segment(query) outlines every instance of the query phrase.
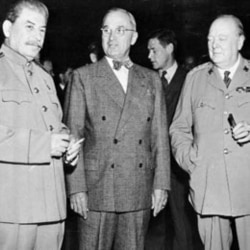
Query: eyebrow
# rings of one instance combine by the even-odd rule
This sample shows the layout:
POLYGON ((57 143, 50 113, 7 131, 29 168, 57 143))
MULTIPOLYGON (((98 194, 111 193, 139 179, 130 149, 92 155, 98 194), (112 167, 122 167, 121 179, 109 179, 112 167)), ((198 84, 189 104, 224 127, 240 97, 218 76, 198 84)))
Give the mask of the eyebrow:
MULTIPOLYGON (((26 20, 26 23, 31 24, 35 26, 37 25, 37 24, 29 20, 26 20)), ((46 25, 42 25, 44 26, 40 26, 40 28, 45 28, 46 30, 46 25)))

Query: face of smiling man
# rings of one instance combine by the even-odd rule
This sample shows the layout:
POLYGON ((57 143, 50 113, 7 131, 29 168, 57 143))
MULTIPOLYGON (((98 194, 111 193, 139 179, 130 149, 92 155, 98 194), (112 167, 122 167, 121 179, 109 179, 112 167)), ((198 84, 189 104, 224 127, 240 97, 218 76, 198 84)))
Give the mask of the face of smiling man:
POLYGON ((20 13, 20 14, 17 18, 13 24, 10 20, 5 20, 3 24, 3 28, 4 34, 6 38, 6 42, 8 46, 20 54, 27 58, 27 60, 33 60, 37 55, 40 51, 43 45, 46 31, 46 21, 45 15, 37 10, 28 8, 23 8, 20 13))
POLYGON ((222 17, 215 20, 212 24, 209 31, 208 38, 208 45, 209 55, 212 61, 220 68, 224 69, 232 67, 236 62, 238 58, 239 52, 243 45, 244 41, 244 35, 239 33, 240 31, 235 20, 229 17, 222 17))
POLYGON ((131 45, 135 44, 138 35, 135 29, 132 24, 129 15, 126 13, 118 10, 108 13, 104 20, 103 25, 103 29, 110 29, 110 33, 106 34, 102 33, 102 44, 104 52, 107 56, 111 58, 116 60, 123 61, 127 59, 129 55, 130 47, 131 45), (124 34, 118 34, 117 29, 125 29, 124 34))

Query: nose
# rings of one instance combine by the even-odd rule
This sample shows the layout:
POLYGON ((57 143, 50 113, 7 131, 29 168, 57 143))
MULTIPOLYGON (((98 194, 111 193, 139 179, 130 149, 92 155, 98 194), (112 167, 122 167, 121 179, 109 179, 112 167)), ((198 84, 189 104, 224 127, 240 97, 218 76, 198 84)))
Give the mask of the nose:
POLYGON ((148 56, 149 59, 151 59, 152 55, 152 51, 149 51, 148 56))
POLYGON ((108 39, 111 40, 115 39, 114 38, 114 31, 112 30, 110 30, 110 34, 108 35, 108 39))
POLYGON ((40 30, 36 30, 34 33, 34 36, 37 41, 41 42, 43 38, 43 34, 40 30))
POLYGON ((216 48, 218 44, 218 40, 217 39, 213 39, 211 42, 211 46, 212 48, 216 48))

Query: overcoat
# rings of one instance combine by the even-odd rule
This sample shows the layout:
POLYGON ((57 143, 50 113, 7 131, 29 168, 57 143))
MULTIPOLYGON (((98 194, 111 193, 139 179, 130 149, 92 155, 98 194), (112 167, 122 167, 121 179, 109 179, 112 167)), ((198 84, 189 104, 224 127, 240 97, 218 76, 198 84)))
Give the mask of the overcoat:
POLYGON ((5 45, 1 47, 0 70, 0 180, 0 222, 17 223, 37 223, 54 221, 58 221, 64 219, 66 215, 66 204, 65 185, 63 169, 61 159, 53 159, 50 157, 51 145, 51 131, 60 131, 64 126, 61 122, 62 114, 59 102, 57 98, 53 81, 49 74, 34 62, 29 62, 22 56, 5 45))
POLYGON ((250 63, 241 57, 239 66, 228 88, 226 88, 225 84, 220 76, 217 68, 210 62, 197 67, 188 74, 176 111, 173 122, 170 128, 170 133, 172 141, 173 152, 177 161, 181 167, 190 173, 190 200, 196 211, 201 214, 236 216, 250 214, 250 143, 240 145, 233 139, 228 121, 228 116, 231 112, 235 118, 236 122, 243 121, 250 123, 250 63))
POLYGON ((65 98, 65 121, 73 134, 78 138, 85 137, 83 149, 81 153, 77 168, 67 175, 67 185, 69 194, 84 191, 88 192, 90 210, 127 212, 150 208, 152 189, 169 189, 170 185, 169 166, 169 151, 166 109, 161 83, 157 73, 135 64, 129 70, 127 93, 123 91, 122 87, 105 58, 97 63, 82 67, 74 71, 72 83, 68 85, 65 98))

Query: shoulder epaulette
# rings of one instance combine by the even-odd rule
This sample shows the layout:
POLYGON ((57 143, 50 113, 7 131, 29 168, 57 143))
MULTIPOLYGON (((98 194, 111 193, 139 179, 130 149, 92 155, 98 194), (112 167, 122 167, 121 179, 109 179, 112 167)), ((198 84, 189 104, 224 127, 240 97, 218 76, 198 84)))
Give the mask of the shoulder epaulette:
POLYGON ((208 69, 208 72, 212 67, 212 63, 211 62, 207 62, 202 64, 201 64, 193 68, 189 73, 189 74, 193 74, 198 71, 206 69, 208 69))

